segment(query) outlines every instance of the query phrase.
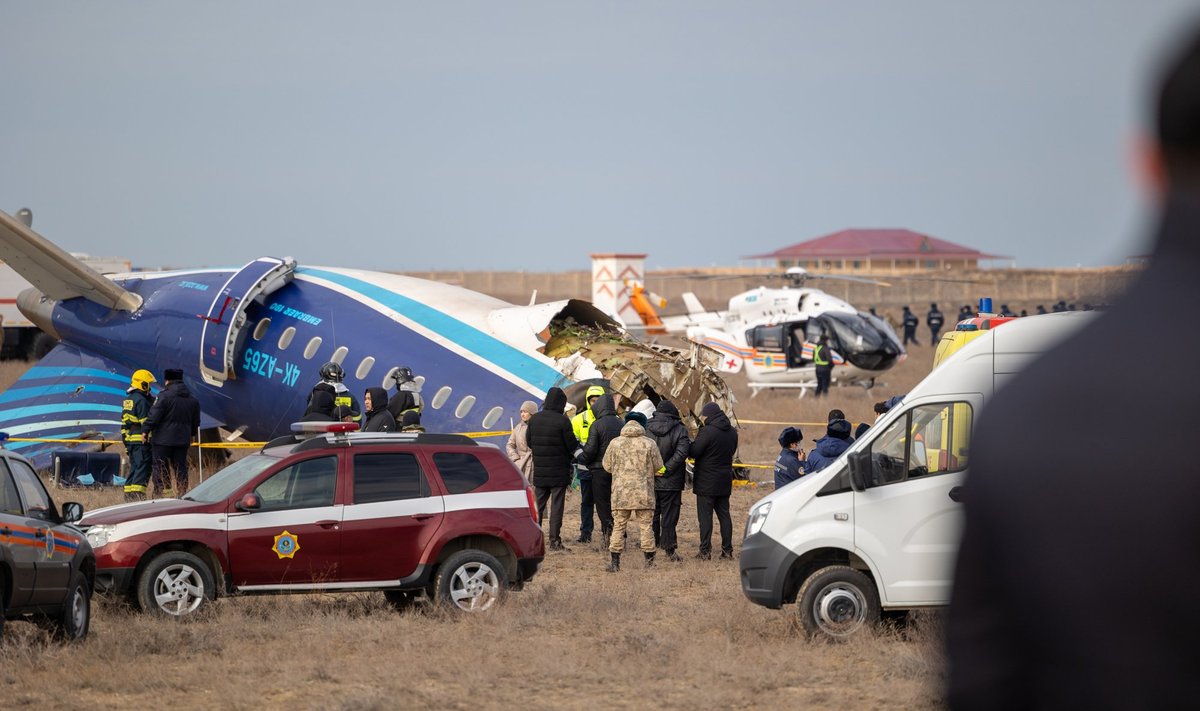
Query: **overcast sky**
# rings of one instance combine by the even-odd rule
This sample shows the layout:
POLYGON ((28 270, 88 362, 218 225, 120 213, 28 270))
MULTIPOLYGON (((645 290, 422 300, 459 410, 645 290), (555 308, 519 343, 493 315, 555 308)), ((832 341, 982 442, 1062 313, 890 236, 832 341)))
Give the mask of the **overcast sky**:
POLYGON ((138 265, 203 266, 241 263, 262 255, 297 257, 303 263, 387 269, 584 269, 591 251, 646 251, 650 268, 737 264, 741 258, 850 227, 905 227, 1014 259, 1022 267, 1116 264, 1144 250, 1147 208, 1128 172, 1129 146, 1146 119, 1145 107, 1161 48, 1195 13, 1195 0, 777 2, 25 2, 0 0, 4 37, 0 45, 0 209, 33 208, 35 229, 70 250, 131 257, 138 265))

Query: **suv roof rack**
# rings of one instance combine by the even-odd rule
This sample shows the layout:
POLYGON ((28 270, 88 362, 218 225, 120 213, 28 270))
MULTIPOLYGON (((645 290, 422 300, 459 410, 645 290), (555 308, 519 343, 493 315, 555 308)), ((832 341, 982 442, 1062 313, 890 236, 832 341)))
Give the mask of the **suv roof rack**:
MULTIPOLYGON (((342 434, 329 434, 306 439, 296 446, 294 451, 304 451, 329 447, 341 446, 408 443, 421 444, 445 444, 479 446, 472 438, 459 434, 402 432, 400 433, 353 432, 342 434)), ((283 439, 279 438, 268 445, 283 439)))

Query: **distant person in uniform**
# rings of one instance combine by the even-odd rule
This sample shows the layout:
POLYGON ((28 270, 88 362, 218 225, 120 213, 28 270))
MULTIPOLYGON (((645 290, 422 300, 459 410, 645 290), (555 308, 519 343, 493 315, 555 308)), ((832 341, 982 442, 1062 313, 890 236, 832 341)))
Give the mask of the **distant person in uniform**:
POLYGON ((1039 303, 1036 308, 1036 314, 1043 315, 1047 313, 1045 306, 1039 303))
POLYGON ((819 397, 828 393, 831 381, 831 375, 833 366, 831 350, 828 345, 828 337, 823 333, 818 339, 813 351, 813 361, 816 380, 815 396, 819 397))
POLYGON ((420 394, 421 388, 415 378, 413 371, 405 366, 398 366, 392 374, 392 380, 397 390, 386 403, 387 409, 397 423, 402 422, 406 412, 413 411, 420 413, 423 405, 420 394))
POLYGON ((956 323, 973 318, 975 314, 969 305, 963 305, 960 309, 958 314, 956 323))
POLYGON ((183 381, 183 372, 179 369, 167 369, 163 372, 164 387, 151 408, 145 427, 151 432, 154 482, 159 493, 170 496, 172 487, 172 472, 174 476, 174 491, 180 496, 188 490, 189 482, 188 456, 193 437, 198 431, 200 420, 200 404, 190 393, 183 381))
POLYGON ((132 374, 130 386, 127 390, 122 409, 121 428, 122 439, 128 456, 130 467, 130 474, 124 487, 124 495, 126 502, 145 499, 151 474, 152 460, 151 446, 149 442, 149 430, 145 425, 155 398, 150 391, 150 384, 157 381, 149 370, 139 369, 132 374))
POLYGON ((800 478, 804 473, 803 465, 804 453, 800 446, 802 438, 802 431, 798 428, 790 426, 781 431, 778 441, 782 448, 774 466, 774 486, 778 489, 800 478))
POLYGON ((362 432, 396 432, 399 428, 395 419, 389 410, 387 391, 381 387, 371 387, 366 389, 363 400, 364 412, 362 419, 362 432))
POLYGON ((902 323, 904 333, 903 342, 903 346, 908 346, 910 342, 917 345, 916 329, 919 325, 919 318, 911 311, 909 305, 903 306, 902 323))
POLYGON ((1200 677, 1194 660, 1200 632, 1197 593, 1200 588, 1200 477, 1192 466, 1200 380, 1180 376, 1179 366, 1200 350, 1200 331, 1179 325, 1179 315, 1200 310, 1196 277, 1200 264, 1200 23, 1192 22, 1189 38, 1167 69, 1157 95, 1157 146, 1144 148, 1143 170, 1157 195, 1158 221, 1152 259, 1119 300, 1054 349, 1031 362, 998 392, 978 421, 970 451, 972 467, 964 485, 965 525, 947 621, 950 709, 1074 708, 1079 709, 1191 708, 1200 702, 1200 677), (1144 333, 1171 334, 1149 349, 1139 349, 1135 370, 1136 387, 1109 388, 1110 383, 1130 381, 1131 365, 1127 359, 1102 357, 1128 338, 1131 323, 1144 333), (1125 447, 1111 441, 1112 427, 1133 417, 1153 438, 1153 446, 1125 447))
POLYGON ((619 436, 610 443, 603 455, 603 468, 612 475, 611 501, 614 524, 609 538, 610 564, 607 572, 617 572, 620 567, 620 558, 625 546, 626 529, 631 519, 637 523, 640 534, 640 545, 647 568, 653 566, 656 552, 653 530, 653 514, 655 506, 654 477, 664 464, 655 440, 647 435, 641 423, 647 420, 640 412, 631 412, 621 428, 619 436))
POLYGON ((1016 315, 1009 309, 1008 304, 1002 304, 999 316, 1004 317, 1012 317, 1016 315))
MULTIPOLYGON (((581 498, 580 507, 580 533, 576 543, 589 543, 594 530, 595 506, 591 473, 586 467, 581 467, 577 474, 581 498)), ((581 446, 586 444, 590 428, 596 417, 592 407, 598 397, 606 392, 602 386, 592 385, 585 392, 585 409, 570 418, 574 434, 581 446)))
POLYGON ((1053 312, 1057 313, 1064 312, 1068 310, 1066 300, 1059 300, 1053 307, 1053 312))
MULTIPOLYGON (((339 363, 333 362, 328 362, 319 369, 321 380, 314 386, 313 391, 323 390, 333 395, 335 407, 335 416, 339 421, 354 422, 359 422, 361 418, 361 410, 357 400, 343 383, 344 371, 339 363)), ((309 404, 312 400, 312 393, 310 393, 309 404)))
MULTIPOLYGON (((931 344, 936 347, 940 332, 944 323, 944 317, 936 303, 931 303, 930 309, 927 313, 926 322, 931 332, 931 344)), ((964 318, 970 318, 969 315, 964 318)))

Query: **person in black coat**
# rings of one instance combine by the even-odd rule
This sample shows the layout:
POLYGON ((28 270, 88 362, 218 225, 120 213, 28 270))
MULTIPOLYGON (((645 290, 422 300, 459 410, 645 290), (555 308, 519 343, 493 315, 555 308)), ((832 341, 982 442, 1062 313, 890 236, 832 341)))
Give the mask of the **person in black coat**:
POLYGON ((604 455, 610 443, 619 437, 625 422, 618 416, 610 393, 605 393, 597 397, 591 408, 596 418, 589 427, 587 441, 580 456, 580 463, 587 466, 592 479, 592 490, 598 518, 601 524, 603 541, 608 541, 613 527, 613 519, 611 502, 612 488, 612 475, 602 467, 604 455))
POLYGON ((904 334, 903 339, 903 345, 906 346, 911 342, 917 344, 916 330, 919 325, 919 319, 910 309, 907 305, 903 307, 902 322, 903 330, 904 334))
MULTIPOLYGON (((938 308, 936 303, 931 303, 931 307, 926 316, 926 322, 931 332, 931 345, 936 346, 938 341, 939 335, 944 323, 944 316, 938 308)), ((967 318, 971 317, 968 314, 967 318)))
POLYGON ((693 491, 696 496, 700 539, 698 558, 707 560, 711 558, 712 517, 715 512, 719 523, 722 547, 721 558, 732 558, 732 523, 729 510, 729 501, 732 489, 733 470, 732 463, 738 444, 738 434, 725 414, 716 403, 708 403, 702 409, 700 415, 704 423, 689 449, 689 455, 694 460, 693 473, 693 491))
POLYGON ((171 489, 171 472, 174 472, 175 490, 181 495, 188 490, 189 479, 188 464, 188 455, 193 435, 197 432, 200 422, 200 407, 198 401, 191 395, 183 381, 183 374, 181 369, 165 369, 164 374, 164 387, 151 408, 146 423, 146 429, 150 432, 153 457, 152 467, 154 483, 160 494, 171 489))
POLYGON ((300 421, 305 422, 332 422, 337 420, 334 416, 335 403, 333 394, 325 390, 318 390, 314 389, 310 395, 308 406, 300 421))
POLYGON ((1199 702, 1200 682, 1194 658, 1200 623, 1196 609, 1200 578, 1200 477, 1193 467, 1196 405, 1200 400, 1200 379, 1180 375, 1200 348, 1200 330, 1179 325, 1179 316, 1200 310, 1196 276, 1200 271, 1200 25, 1193 25, 1189 41, 1161 86, 1158 101, 1158 151, 1144 157, 1161 195, 1156 241, 1149 264, 1114 305, 1053 350, 1036 359, 1001 389, 980 417, 971 447, 971 469, 964 486, 965 523, 948 618, 949 706, 956 709, 1075 708, 1081 709, 1184 708, 1199 702), (1152 349, 1138 348, 1136 360, 1109 357, 1113 344, 1128 341, 1131 323, 1142 333, 1163 335, 1152 349), (1133 417, 1154 445, 1130 446, 1111 440, 1113 429, 1133 417))
POLYGON ((362 431, 369 432, 394 432, 398 430, 396 420, 388 408, 388 398, 386 390, 381 387, 371 387, 366 389, 363 402, 364 411, 362 431))
POLYGON ((647 422, 646 431, 655 440, 664 463, 655 479, 655 506, 653 518, 653 530, 657 546, 665 550, 669 560, 678 562, 682 560, 676 551, 677 545, 676 529, 680 513, 682 493, 686 477, 686 462, 691 442, 685 426, 681 422, 677 407, 665 398, 657 404, 653 417, 647 422))
POLYGON ((552 386, 547 392, 542 409, 529 419, 526 431, 526 442, 532 452, 533 478, 540 522, 545 520, 546 504, 550 502, 549 546, 551 550, 567 551, 561 540, 561 528, 566 488, 570 483, 572 474, 574 453, 578 445, 570 422, 563 413, 567 400, 564 390, 552 386))

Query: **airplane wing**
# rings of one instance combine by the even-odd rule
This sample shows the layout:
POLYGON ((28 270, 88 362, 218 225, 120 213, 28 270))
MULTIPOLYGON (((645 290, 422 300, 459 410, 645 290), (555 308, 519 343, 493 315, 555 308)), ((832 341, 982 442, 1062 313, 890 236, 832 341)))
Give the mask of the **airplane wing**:
MULTIPOLYGON (((129 369, 96 356, 87 354, 68 344, 59 344, 0 395, 0 430, 11 439, 2 445, 27 457, 40 469, 51 467, 54 450, 95 450, 102 447, 101 440, 119 440, 121 411, 131 374, 129 369), (53 441, 30 442, 25 439, 44 439, 53 441), (83 442, 64 442, 55 440, 90 440, 83 442)), ((213 419, 202 416, 201 427, 217 426, 213 419)))
POLYGON ((0 258, 45 295, 56 300, 80 297, 110 308, 134 312, 141 304, 141 297, 126 290, 89 267, 34 231, 20 220, 0 210, 0 258))

